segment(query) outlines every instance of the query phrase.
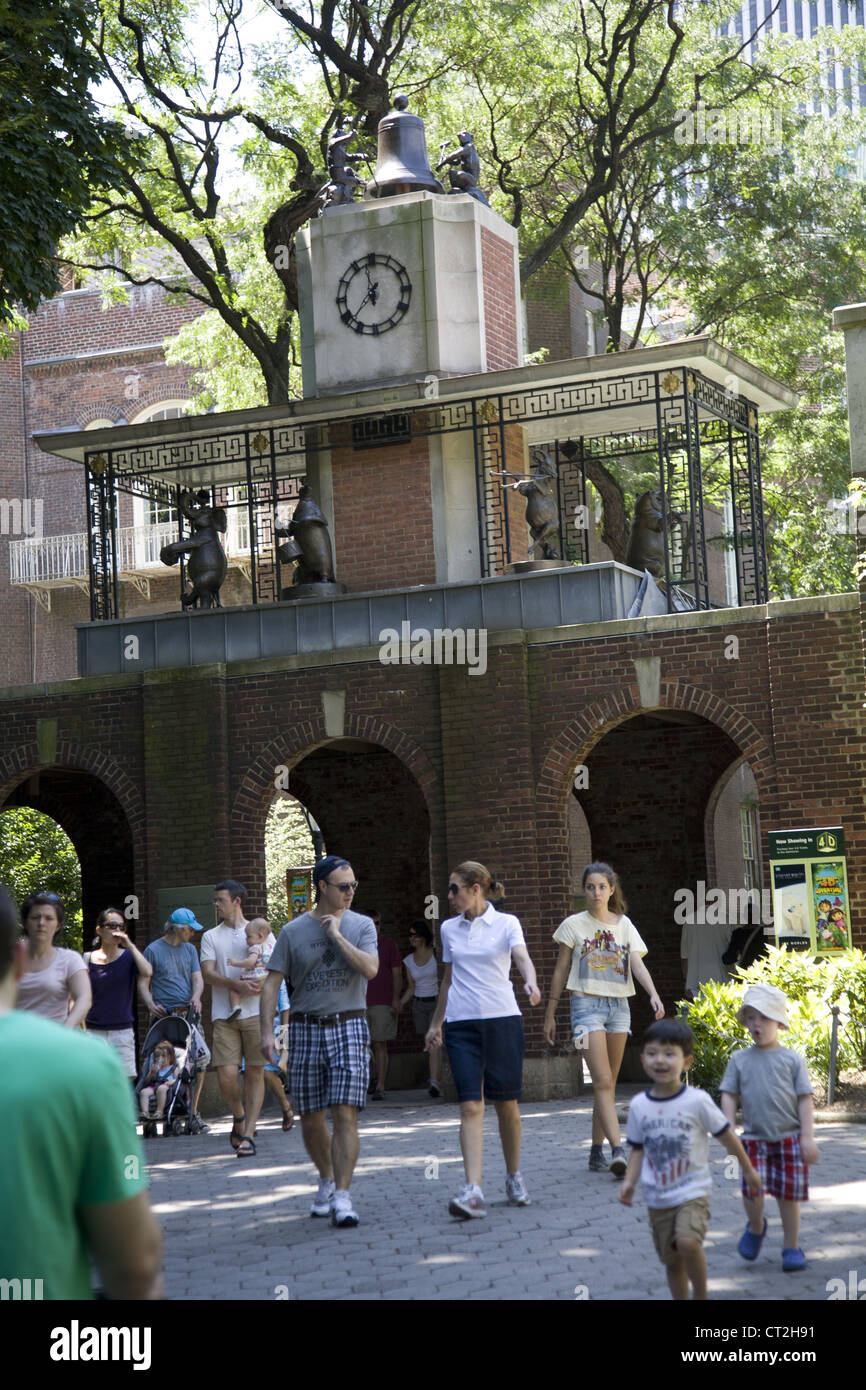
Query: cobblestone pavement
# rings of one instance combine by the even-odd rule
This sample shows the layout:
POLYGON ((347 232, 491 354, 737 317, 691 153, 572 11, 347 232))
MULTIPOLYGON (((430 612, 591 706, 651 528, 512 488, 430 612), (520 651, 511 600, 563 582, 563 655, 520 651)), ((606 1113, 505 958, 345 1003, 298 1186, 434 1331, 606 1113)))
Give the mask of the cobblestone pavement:
MULTIPOLYGON (((212 1121, 209 1135, 147 1140, 152 1202, 165 1232, 165 1288, 167 1299, 274 1300, 669 1300, 662 1270, 655 1256, 642 1198, 629 1210, 617 1201, 614 1178, 588 1172, 591 1096, 562 1102, 522 1103, 523 1141, 521 1168, 533 1201, 529 1208, 509 1208, 504 1197, 504 1168, 492 1108, 485 1118, 485 1219, 458 1223, 447 1214, 447 1203, 463 1182, 457 1105, 430 1101, 424 1092, 396 1092, 383 1103, 369 1105, 360 1117, 361 1155, 351 1190, 362 1224, 342 1231, 308 1215, 316 1178, 302 1145, 299 1123, 286 1135, 271 1111, 260 1119, 256 1157, 238 1160, 228 1143, 229 1124, 212 1121)), ((744 1224, 738 1179, 726 1176, 727 1156, 719 1144, 711 1144, 714 1190, 707 1248, 710 1299, 827 1301, 829 1280, 866 1276, 866 1125, 834 1123, 816 1126, 821 1161, 812 1171, 812 1197, 804 1209, 801 1240, 810 1264, 800 1275, 781 1273, 781 1232, 776 1203, 768 1203, 770 1230, 759 1259, 751 1266, 734 1249, 744 1224)), ((621 1114, 634 1087, 620 1087, 617 1096, 621 1114)))

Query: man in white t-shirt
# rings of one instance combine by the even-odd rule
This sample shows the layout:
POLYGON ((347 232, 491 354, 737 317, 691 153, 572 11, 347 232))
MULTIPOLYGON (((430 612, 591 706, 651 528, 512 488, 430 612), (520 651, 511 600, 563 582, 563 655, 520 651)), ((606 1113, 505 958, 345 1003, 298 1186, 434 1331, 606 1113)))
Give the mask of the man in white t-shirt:
POLYGON ((732 926, 706 923, 685 923, 682 930, 680 951, 686 998, 694 1000, 706 981, 726 982, 730 978, 727 967, 722 958, 729 946, 732 932, 732 926))
MULTIPOLYGON (((221 924, 204 934, 199 951, 204 982, 212 988, 213 1059, 222 1094, 231 1108, 233 1120, 230 1142, 240 1158, 255 1154, 254 1131, 264 1098, 264 1064, 259 1045, 259 1018, 261 983, 240 979, 241 970, 228 964, 230 958, 241 958, 247 953, 245 908, 246 888, 236 881, 227 878, 215 887, 214 905, 221 924), (230 1018, 233 1008, 229 996, 230 988, 241 998, 239 1016, 230 1018), (242 1098, 238 1073, 242 1057, 245 1063, 244 1094, 242 1098)), ((276 943, 273 934, 268 934, 263 960, 269 957, 276 943)))

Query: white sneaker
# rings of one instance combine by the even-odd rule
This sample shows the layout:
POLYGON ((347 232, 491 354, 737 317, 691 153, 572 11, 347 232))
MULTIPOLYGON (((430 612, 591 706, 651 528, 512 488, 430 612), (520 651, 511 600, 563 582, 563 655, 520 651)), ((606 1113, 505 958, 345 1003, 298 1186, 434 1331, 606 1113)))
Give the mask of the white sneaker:
POLYGON ((331 1205, 335 1189, 335 1184, 333 1180, 320 1180, 316 1194, 310 1209, 312 1217, 329 1217, 331 1210, 331 1205))
POLYGON ((482 1190, 478 1185, 466 1184, 459 1194, 449 1204, 449 1213, 455 1216, 463 1218, 481 1218, 486 1216, 486 1205, 482 1190))
POLYGON ((331 1204, 330 1216, 332 1225, 341 1228, 357 1227, 359 1223, 359 1218, 353 1207, 348 1191, 335 1191, 331 1204))
POLYGON ((519 1171, 506 1176, 506 1192, 508 1204, 518 1206, 527 1206, 532 1203, 521 1175, 519 1171))

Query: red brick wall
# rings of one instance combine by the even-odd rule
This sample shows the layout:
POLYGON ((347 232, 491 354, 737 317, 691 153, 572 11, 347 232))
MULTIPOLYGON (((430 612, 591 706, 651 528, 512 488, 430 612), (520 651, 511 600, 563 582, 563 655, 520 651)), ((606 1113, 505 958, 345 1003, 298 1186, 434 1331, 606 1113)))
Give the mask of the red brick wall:
POLYGON ((436 583, 428 439, 422 437, 408 443, 354 450, 350 447, 333 449, 334 543, 338 581, 346 584, 351 591, 436 583))
POLYGON ((513 250, 509 244, 482 226, 481 231, 481 249, 486 351, 486 370, 493 371, 514 367, 520 365, 520 343, 519 302, 515 276, 513 250))
MULTIPOLYGON (((44 535, 82 534, 86 528, 83 468, 66 460, 44 454, 30 437, 35 433, 83 428, 96 419, 131 420, 152 404, 187 397, 190 368, 166 366, 159 344, 202 311, 194 302, 168 297, 157 286, 132 289, 130 303, 102 309, 99 291, 76 291, 42 303, 20 340, 23 348, 23 392, 20 354, 0 363, 0 497, 30 497, 42 500, 44 535)), ((77 587, 51 590, 51 612, 45 612, 22 587, 9 587, 9 551, 3 537, 0 543, 0 619, 5 639, 0 657, 0 684, 71 678, 76 672, 74 623, 89 620, 89 597, 77 587)), ((128 504, 120 524, 133 524, 128 504)), ((175 595, 170 583, 164 586, 167 598, 175 595)), ((122 604, 130 597, 120 585, 122 604)))
MULTIPOLYGON (((439 893, 442 916, 448 870, 467 856, 482 860, 506 883, 506 907, 520 917, 546 990, 554 958, 552 931, 571 908, 566 811, 577 765, 586 763, 590 786, 581 794, 594 852, 607 855, 624 874, 632 914, 649 946, 648 963, 668 1008, 681 993, 672 892, 704 876, 703 808, 721 771, 744 753, 756 778, 763 831, 782 828, 842 824, 845 828, 856 943, 866 945, 863 674, 857 610, 796 612, 779 605, 768 622, 733 613, 725 626, 708 626, 698 617, 650 620, 643 630, 538 646, 490 641, 486 676, 471 676, 461 667, 383 667, 378 661, 294 670, 186 671, 82 682, 0 701, 0 808, 37 768, 36 719, 58 718, 58 766, 84 769, 110 789, 131 827, 135 883, 100 881, 100 892, 139 894, 148 935, 154 934, 156 887, 236 876, 262 901, 264 892, 264 826, 279 766, 287 765, 334 845, 353 856, 368 905, 379 904, 395 930, 428 892, 439 893), (314 753, 326 742, 321 691, 345 691, 345 738, 387 749, 401 765, 349 745, 314 753), (641 711, 633 661, 639 655, 661 660, 661 713, 641 711), (429 870, 423 845, 430 825, 429 870)), ((88 829, 100 851, 106 840, 106 820, 97 800, 88 829)), ((529 1049, 542 1056, 539 1013, 527 1011, 529 1049)), ((86 880, 94 873, 86 845, 81 859, 86 880)), ((645 1003, 638 997, 635 1026, 645 1023, 645 1003)))

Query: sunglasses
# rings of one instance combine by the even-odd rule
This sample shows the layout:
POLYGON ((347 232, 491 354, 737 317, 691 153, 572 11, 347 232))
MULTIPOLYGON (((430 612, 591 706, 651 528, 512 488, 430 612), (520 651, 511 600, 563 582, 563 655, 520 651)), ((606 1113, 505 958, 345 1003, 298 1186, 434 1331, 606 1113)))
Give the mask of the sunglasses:
POLYGON ((326 880, 327 884, 345 893, 356 891, 360 885, 358 881, 338 884, 334 884, 326 880))
POLYGON ((449 884, 447 890, 449 895, 456 894, 460 891, 460 885, 454 884, 449 884))

